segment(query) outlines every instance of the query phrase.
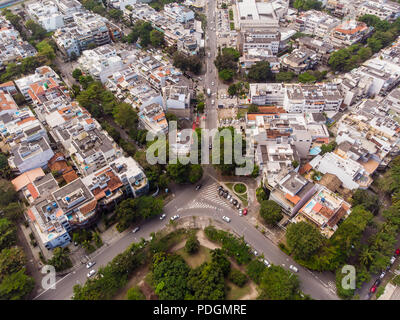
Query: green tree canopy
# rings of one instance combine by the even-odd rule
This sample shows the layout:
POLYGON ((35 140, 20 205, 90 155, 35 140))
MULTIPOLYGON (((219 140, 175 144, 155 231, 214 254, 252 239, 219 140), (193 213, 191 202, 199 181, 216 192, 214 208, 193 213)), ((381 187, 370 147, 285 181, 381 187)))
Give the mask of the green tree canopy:
POLYGON ((275 225, 283 218, 283 216, 281 212, 282 211, 279 205, 275 202, 271 200, 265 200, 261 202, 260 211, 260 215, 268 225, 274 226, 275 225))
POLYGON ((301 222, 295 223, 289 225, 287 229, 286 236, 287 243, 289 247, 293 252, 295 256, 303 260, 308 260, 323 245, 323 240, 322 236, 318 230, 307 222, 301 222))

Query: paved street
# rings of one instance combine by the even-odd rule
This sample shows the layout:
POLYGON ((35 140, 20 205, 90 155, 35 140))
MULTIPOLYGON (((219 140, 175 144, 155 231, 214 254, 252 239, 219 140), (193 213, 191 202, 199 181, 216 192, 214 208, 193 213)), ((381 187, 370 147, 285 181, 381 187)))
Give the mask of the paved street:
MULTIPOLYGON (((225 215, 231 218, 231 222, 225 225, 238 235, 243 236, 248 243, 261 254, 262 252, 266 259, 272 263, 286 267, 292 264, 296 265, 299 269, 298 275, 301 281, 302 289, 306 294, 310 294, 315 299, 324 299, 326 300, 337 299, 332 287, 334 279, 330 274, 314 274, 299 266, 249 223, 244 217, 240 217, 236 211, 222 199, 217 196, 216 189, 218 185, 214 178, 207 175, 202 180, 203 188, 196 192, 194 187, 183 186, 177 187, 173 191, 175 196, 173 200, 166 205, 164 211, 167 215, 166 219, 162 221, 156 218, 146 222, 142 225, 140 231, 134 234, 130 232, 126 233, 123 237, 114 243, 107 244, 91 257, 91 261, 96 261, 96 271, 101 265, 105 265, 110 261, 118 254, 122 252, 133 242, 139 242, 142 237, 147 239, 152 232, 156 232, 161 229, 168 223, 171 216, 177 213, 182 217, 193 216, 207 216, 218 221, 222 221, 221 217, 225 215)), ((50 289, 39 294, 35 299, 42 300, 62 300, 71 299, 73 292, 73 286, 78 283, 83 284, 86 280, 87 268, 83 265, 63 278, 59 279, 56 285, 56 289, 50 289)))

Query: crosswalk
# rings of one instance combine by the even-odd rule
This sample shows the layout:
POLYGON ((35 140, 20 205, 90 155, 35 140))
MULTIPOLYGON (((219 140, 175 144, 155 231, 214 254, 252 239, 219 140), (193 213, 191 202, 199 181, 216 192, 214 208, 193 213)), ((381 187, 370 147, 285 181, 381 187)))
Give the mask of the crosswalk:
POLYGON ((202 208, 214 210, 219 211, 221 206, 227 208, 231 208, 231 206, 226 199, 218 195, 217 191, 218 183, 214 183, 201 190, 198 197, 187 204, 183 209, 197 209, 202 208))

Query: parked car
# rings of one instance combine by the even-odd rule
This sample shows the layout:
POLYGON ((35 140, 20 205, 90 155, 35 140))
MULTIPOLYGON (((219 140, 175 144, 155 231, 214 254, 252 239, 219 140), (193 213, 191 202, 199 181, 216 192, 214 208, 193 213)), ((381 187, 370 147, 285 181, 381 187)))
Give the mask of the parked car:
POLYGON ((264 265, 268 267, 268 269, 271 265, 265 258, 263 261, 264 265))
POLYGON ((229 194, 227 196, 227 200, 230 200, 232 196, 229 194))
POLYGON ((96 274, 96 270, 94 269, 92 269, 87 275, 88 279, 89 278, 96 274))
POLYGON ((235 206, 239 203, 238 202, 235 198, 233 201, 233 205, 235 206))
POLYGON ((258 253, 255 249, 253 253, 255 256, 258 256, 258 253))
POLYGON ((248 212, 246 207, 245 209, 244 207, 243 211, 243 215, 247 215, 248 212))
POLYGON ((239 211, 241 206, 239 202, 236 206, 238 210, 239 208, 239 211))
POLYGON ((292 265, 290 265, 289 268, 291 270, 294 272, 298 272, 298 268, 296 266, 292 265))
POLYGON ((140 227, 137 227, 133 229, 132 232, 133 233, 135 233, 139 231, 140 229, 140 227))
POLYGON ((202 184, 198 184, 196 187, 196 190, 199 190, 202 186, 202 184))
POLYGON ((212 147, 212 143, 209 144, 209 148, 211 151, 212 147))
POLYGON ((395 253, 398 257, 400 254, 400 248, 399 248, 397 249, 396 249, 395 253))
POLYGON ((378 286, 380 285, 381 281, 380 279, 376 279, 376 280, 373 285, 370 289, 370 293, 375 293, 378 286))
POLYGON ((227 222, 229 223, 231 220, 229 217, 225 216, 223 216, 222 219, 227 222))
POLYGON ((390 260, 390 264, 393 265, 396 259, 395 255, 394 257, 393 255, 390 260))
POLYGON ((221 197, 222 196, 224 195, 224 191, 223 190, 219 190, 218 193, 221 197))
POLYGON ((160 220, 161 220, 165 219, 166 215, 165 213, 160 216, 160 220))
POLYGON ((86 268, 89 269, 97 263, 93 262, 89 262, 86 264, 86 268))
POLYGON ((223 190, 223 188, 224 187, 220 186, 216 189, 219 191, 223 190))
POLYGON ((230 199, 230 203, 233 203, 235 199, 233 197, 230 199))
POLYGON ((229 194, 226 190, 223 195, 225 197, 223 198, 227 198, 229 194))
POLYGON ((239 209, 239 215, 242 216, 243 214, 243 210, 241 209, 239 209))
POLYGON ((379 278, 382 279, 383 279, 386 274, 386 271, 384 271, 380 274, 379 278))
POLYGON ((173 221, 177 219, 179 219, 180 216, 177 214, 178 215, 174 215, 173 218, 172 216, 170 220, 173 221))

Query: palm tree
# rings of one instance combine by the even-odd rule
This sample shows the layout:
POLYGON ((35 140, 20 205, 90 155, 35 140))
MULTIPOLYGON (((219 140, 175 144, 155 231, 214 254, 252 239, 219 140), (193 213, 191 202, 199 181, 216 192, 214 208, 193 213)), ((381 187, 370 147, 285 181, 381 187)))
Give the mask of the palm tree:
POLYGON ((361 252, 359 257, 360 263, 364 265, 365 266, 369 266, 370 264, 373 260, 373 253, 371 249, 367 247, 365 247, 362 252, 361 252))

